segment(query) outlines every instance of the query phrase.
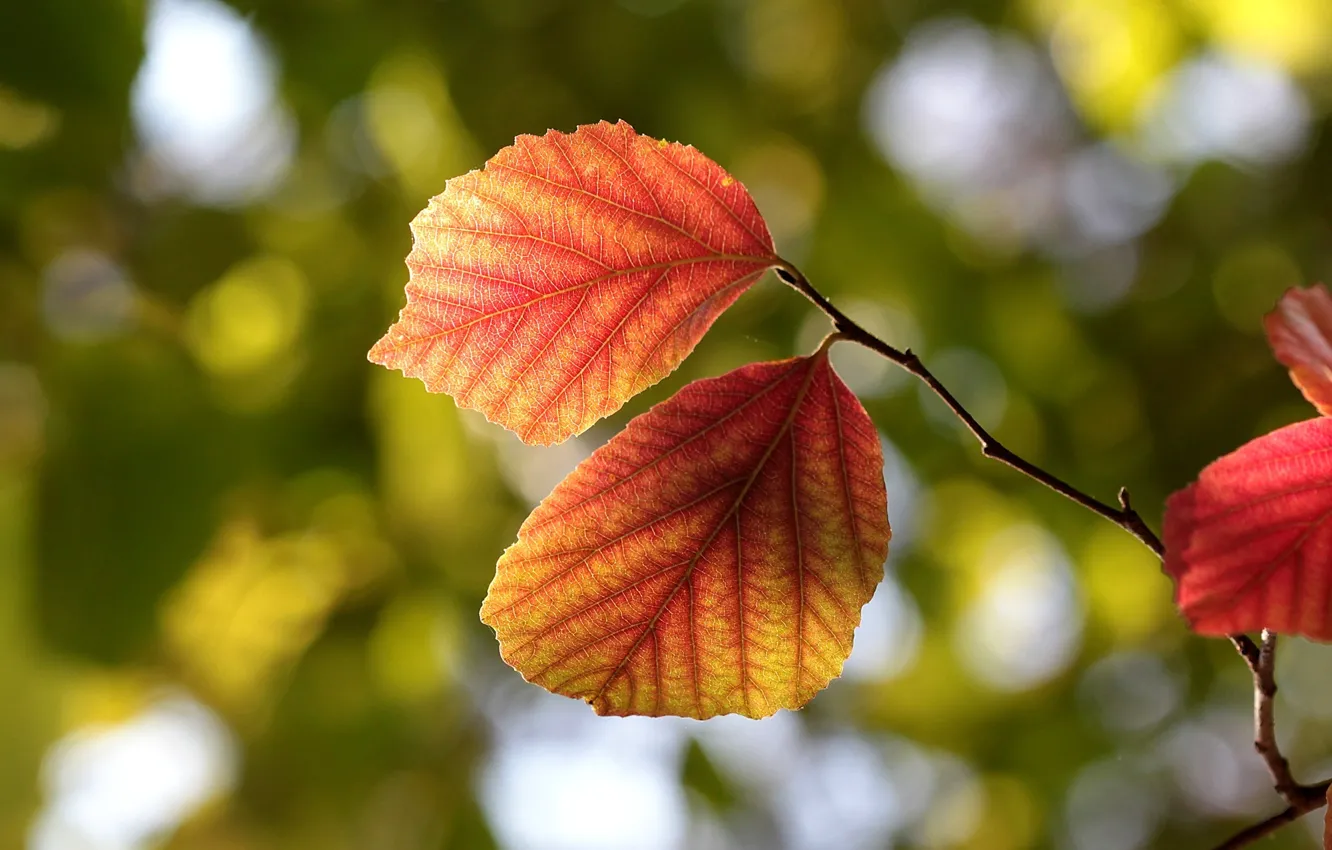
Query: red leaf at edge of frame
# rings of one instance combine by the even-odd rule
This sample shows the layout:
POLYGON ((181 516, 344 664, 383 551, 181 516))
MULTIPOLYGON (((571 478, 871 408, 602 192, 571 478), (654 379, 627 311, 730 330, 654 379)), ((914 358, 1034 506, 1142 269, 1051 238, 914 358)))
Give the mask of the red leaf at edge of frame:
POLYGON ((1165 571, 1175 582, 1176 604, 1198 634, 1217 636, 1267 629, 1323 641, 1332 640, 1332 489, 1332 419, 1317 418, 1290 425, 1256 439, 1205 467, 1197 481, 1167 499, 1164 527, 1165 571))
POLYGON ((451 180, 411 224, 416 241, 407 261, 411 274, 399 320, 370 351, 369 360, 421 379, 432 392, 445 392, 531 443, 549 445, 579 433, 676 368, 720 314, 778 260, 767 227, 746 189, 695 148, 638 135, 629 124, 600 122, 568 134, 552 131, 541 137, 520 136, 478 170, 451 180))
POLYGON ((1292 379, 1307 399, 1325 416, 1332 415, 1332 296, 1322 283, 1309 288, 1291 288, 1283 294, 1274 310, 1265 316, 1264 325, 1269 342, 1278 361, 1289 368, 1292 379))
POLYGON ((681 715, 700 719, 731 712, 756 717, 802 706, 841 672, 863 607, 882 578, 890 533, 878 435, 858 399, 835 374, 823 349, 811 357, 749 365, 717 378, 696 381, 643 415, 577 467, 525 521, 514 544, 503 554, 482 609, 482 620, 494 628, 505 660, 528 680, 557 693, 588 701, 599 714, 681 715))

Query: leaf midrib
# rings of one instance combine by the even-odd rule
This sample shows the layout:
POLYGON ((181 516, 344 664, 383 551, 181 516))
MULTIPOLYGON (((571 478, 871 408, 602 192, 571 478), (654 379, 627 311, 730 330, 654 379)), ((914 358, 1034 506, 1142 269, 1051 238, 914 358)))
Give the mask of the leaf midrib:
MULTIPOLYGON (((698 549, 676 584, 666 596, 639 636, 601 687, 589 700, 594 703, 601 699, 607 689, 621 674, 648 634, 653 632, 658 621, 683 586, 690 581, 693 572, 702 556, 711 546, 726 525, 737 512, 775 450, 785 436, 806 398, 815 373, 826 356, 826 351, 821 351, 809 358, 808 369, 786 417, 747 479, 730 507, 717 523, 710 535, 698 549)), ((750 713, 746 648, 744 629, 743 559, 737 550, 737 588, 741 688, 746 714, 750 713)), ((696 713, 702 714, 698 693, 697 652, 697 640, 693 630, 693 618, 691 609, 690 643, 694 662, 693 680, 696 713)), ((742 542, 737 528, 737 549, 742 542)))
MULTIPOLYGON (((407 347, 429 343, 473 326, 484 323, 511 312, 527 309, 548 299, 586 289, 614 279, 642 272, 673 269, 695 264, 722 262, 740 262, 771 267, 776 258, 741 255, 713 255, 687 258, 614 270, 600 276, 539 295, 529 300, 485 313, 462 324, 452 326, 426 336, 417 336, 393 342, 388 351, 398 351, 407 347)), ((422 299, 418 293, 408 292, 409 304, 418 300, 430 302, 429 297, 422 299)), ((444 268, 422 263, 421 267, 448 271, 444 268)), ((512 234, 504 234, 513 238, 531 238, 512 234)))

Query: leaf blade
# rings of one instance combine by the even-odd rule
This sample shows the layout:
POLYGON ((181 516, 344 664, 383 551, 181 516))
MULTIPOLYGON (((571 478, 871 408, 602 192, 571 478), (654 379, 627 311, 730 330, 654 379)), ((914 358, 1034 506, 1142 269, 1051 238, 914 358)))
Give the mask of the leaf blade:
POLYGON ((1176 582, 1176 603, 1195 631, 1216 636, 1266 629, 1325 641, 1332 640, 1332 427, 1332 419, 1320 418, 1292 424, 1254 440, 1207 466, 1194 483, 1167 499, 1164 534, 1166 548, 1165 571, 1176 582))
POLYGON ((1325 416, 1332 415, 1332 294, 1322 284, 1307 288, 1291 288, 1282 295, 1275 309, 1263 319, 1269 343, 1277 359, 1289 369, 1292 380, 1311 403, 1325 416))
POLYGON ((521 136, 487 162, 485 169, 454 178, 413 221, 414 246, 406 261, 411 273, 400 318, 370 351, 369 360, 421 379, 431 392, 446 392, 534 444, 555 444, 583 430, 674 370, 711 325, 777 258, 767 229, 746 189, 696 149, 639 136, 627 123, 599 123, 565 134, 550 130, 544 137, 521 136))
POLYGON ((820 352, 813 357, 747 366, 719 378, 696 382, 642 416, 583 463, 532 514, 500 561, 481 618, 495 629, 503 657, 529 680, 558 693, 587 700, 601 714, 670 714, 702 718, 733 712, 755 717, 802 705, 841 671, 863 606, 882 577, 889 535, 879 439, 863 408, 820 352))

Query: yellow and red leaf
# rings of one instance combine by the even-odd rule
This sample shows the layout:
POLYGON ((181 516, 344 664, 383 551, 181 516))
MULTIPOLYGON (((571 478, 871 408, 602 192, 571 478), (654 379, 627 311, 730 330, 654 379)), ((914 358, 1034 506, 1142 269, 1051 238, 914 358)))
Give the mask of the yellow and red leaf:
POLYGON ((723 311, 777 260, 768 229, 746 189, 695 148, 638 135, 627 123, 601 123, 572 132, 519 137, 478 170, 451 180, 411 224, 416 241, 408 257, 407 303, 398 320, 371 350, 370 360, 421 379, 430 391, 444 392, 534 444, 554 444, 577 434, 674 370, 723 311))
POLYGON ((1164 528, 1165 570, 1176 583, 1176 603, 1195 631, 1216 636, 1267 629, 1328 642, 1332 635, 1332 419, 1317 418, 1287 426, 1252 441, 1206 467, 1195 483, 1171 496, 1167 501, 1164 528))
POLYGON ((599 714, 675 715, 702 718, 734 712, 756 718, 802 706, 841 672, 863 607, 881 579, 890 536, 880 443, 865 409, 832 369, 824 348, 811 357, 749 365, 718 378, 697 381, 640 417, 575 469, 529 517, 500 561, 481 615, 495 630, 504 659, 529 680, 557 693, 588 701, 599 714))
POLYGON ((1269 342, 1277 359, 1290 370, 1291 378, 1309 401, 1325 416, 1332 415, 1332 296, 1322 284, 1307 289, 1291 288, 1282 297, 1274 310, 1265 317, 1264 323, 1269 342))

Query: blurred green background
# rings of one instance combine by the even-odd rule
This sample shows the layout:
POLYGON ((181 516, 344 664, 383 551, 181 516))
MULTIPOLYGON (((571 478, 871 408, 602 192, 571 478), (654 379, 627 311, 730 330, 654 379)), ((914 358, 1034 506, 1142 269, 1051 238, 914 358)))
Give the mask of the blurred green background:
MULTIPOLYGON (((644 133, 695 144, 750 187, 783 252, 846 310, 898 346, 912 346, 1009 446, 1107 500, 1124 484, 1154 526, 1164 497, 1216 456, 1277 425, 1312 415, 1264 346, 1259 319, 1286 287, 1331 277, 1332 0, 1025 0, 1013 3, 878 0, 45 0, 0 5, 0 846, 43 850, 433 848, 529 850, 1203 848, 1280 807, 1250 743, 1248 673, 1226 643, 1188 636, 1157 564, 1130 536, 993 463, 907 378, 851 350, 834 356, 884 434, 895 536, 889 577, 866 612, 846 674, 802 712, 759 721, 599 720, 584 705, 543 693, 506 668, 476 613, 497 559, 527 512, 572 466, 631 417, 692 379, 815 346, 826 322, 771 276, 741 299, 676 374, 580 439, 537 450, 364 357, 402 305, 410 218, 445 184, 521 134, 622 117, 644 133)), ((1332 775, 1332 655, 1290 640, 1281 653, 1280 736, 1302 779, 1332 775)), ((1264 847, 1314 847, 1315 815, 1264 847)))

